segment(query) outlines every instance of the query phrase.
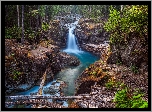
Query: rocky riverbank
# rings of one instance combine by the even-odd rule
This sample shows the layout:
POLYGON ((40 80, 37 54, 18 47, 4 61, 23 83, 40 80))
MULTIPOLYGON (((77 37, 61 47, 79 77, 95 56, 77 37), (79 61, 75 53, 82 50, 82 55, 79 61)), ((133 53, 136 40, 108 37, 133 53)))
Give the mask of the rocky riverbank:
MULTIPOLYGON (((100 60, 91 65, 83 71, 79 78, 78 78, 76 82, 77 88, 75 95, 83 95, 81 94, 87 95, 89 94, 90 95, 95 92, 95 95, 92 95, 93 99, 77 100, 74 101, 72 107, 79 108, 104 108, 115 108, 115 104, 112 101, 117 91, 121 90, 123 88, 119 85, 123 84, 130 89, 128 94, 132 95, 134 90, 135 92, 137 88, 138 89, 145 94, 144 95, 142 98, 143 99, 146 101, 148 101, 148 72, 142 67, 141 67, 137 70, 136 68, 128 67, 124 65, 120 62, 119 61, 115 64, 109 64, 108 62, 111 57, 113 54, 112 50, 110 49, 111 47, 112 46, 108 45, 102 51, 100 58, 100 60), (100 88, 97 87, 99 89, 95 89, 98 91, 94 91, 92 88, 95 84, 99 85, 100 88), (106 102, 105 104, 103 100, 106 98, 106 102), (104 93, 100 93, 100 89, 103 92, 104 93), (102 98, 96 98, 100 96, 102 96, 102 98), (96 101, 96 99, 100 99, 100 101, 96 101), (111 86, 110 88, 108 85, 109 83, 111 86), (103 89, 101 89, 101 88, 105 88, 103 89), (108 101, 107 99, 108 97, 108 101)), ((91 44, 85 46, 87 46, 88 50, 97 47, 91 44)))
POLYGON ((102 44, 85 44, 81 45, 81 48, 86 51, 90 52, 95 55, 99 57, 103 54, 101 53, 104 53, 104 51, 108 45, 108 43, 106 41, 102 44))
POLYGON ((90 52, 99 57, 101 56, 103 50, 107 44, 108 42, 109 44, 109 33, 104 30, 103 26, 105 21, 104 22, 102 18, 99 22, 99 19, 98 21, 92 18, 91 19, 85 18, 81 18, 79 21, 77 26, 74 32, 75 36, 76 35, 79 45, 80 48, 84 50, 90 52))
MULTIPOLYGON (((68 107, 87 108, 114 108, 116 104, 112 101, 116 93, 116 92, 122 89, 119 85, 123 84, 130 89, 128 95, 129 93, 130 97, 137 88, 144 93, 143 99, 148 100, 148 60, 147 56, 148 52, 147 36, 144 38, 135 38, 136 35, 133 33, 131 34, 132 40, 126 40, 129 42, 126 44, 121 46, 112 44, 103 43, 109 41, 109 33, 105 32, 103 28, 104 23, 100 22, 95 24, 93 19, 81 19, 75 31, 79 44, 83 50, 89 51, 96 55, 100 57, 100 60, 91 65, 84 70, 76 82, 77 88, 75 95, 80 96, 78 95, 84 96, 84 100, 78 99, 71 103, 76 106, 70 106, 68 107), (107 86, 110 82, 111 87, 107 86), (89 95, 89 98, 85 97, 89 95), (118 85, 118 81, 120 84, 118 85)), ((47 73, 47 81, 52 80, 53 76, 62 69, 71 66, 75 66, 79 65, 79 61, 76 57, 68 55, 67 53, 60 52, 60 45, 62 39, 56 40, 56 34, 52 37, 42 41, 37 45, 25 45, 17 44, 15 40, 7 40, 6 38, 5 44, 6 48, 5 55, 5 82, 6 94, 10 94, 13 90, 22 91, 26 90, 35 85, 39 85, 39 80, 42 76, 45 70, 48 69, 47 73), (55 43, 51 42, 52 39, 54 39, 55 43)), ((59 25, 59 21, 54 21, 54 26, 59 25)), ((49 89, 53 90, 50 87, 46 93, 51 91, 49 89)), ((44 104, 41 108, 45 106, 44 104)), ((57 31, 58 29, 54 30, 57 31)))
POLYGON ((108 41, 109 39, 109 33, 105 31, 103 27, 104 25, 104 21, 100 21, 96 22, 97 21, 93 19, 81 18, 79 21, 77 26, 75 30, 75 34, 77 37, 78 41, 80 45, 85 43, 86 44, 95 44, 104 43, 104 41, 108 41))
POLYGON ((96 83, 92 86, 91 87, 91 92, 88 94, 80 94, 77 96, 81 95, 79 96, 84 96, 84 98, 85 99, 78 99, 74 100, 74 101, 77 105, 79 108, 114 108, 114 103, 112 101, 114 98, 114 94, 116 93, 109 91, 107 88, 103 87, 99 86, 101 85, 96 85, 96 83), (85 97, 86 96, 91 96, 89 97, 85 97))
POLYGON ((6 94, 10 94, 11 92, 15 90, 19 91, 23 91, 27 90, 33 86, 35 85, 39 85, 39 83, 37 83, 44 73, 46 69, 48 69, 46 73, 47 75, 46 83, 47 82, 53 79, 54 74, 55 74, 61 70, 69 66, 75 66, 79 65, 80 61, 74 56, 69 55, 66 53, 60 52, 58 47, 54 45, 50 44, 44 45, 48 42, 46 41, 44 41, 37 45, 32 45, 32 46, 27 44, 23 45, 17 43, 15 39, 13 40, 5 39, 5 47, 6 45, 5 54, 5 82, 6 94))

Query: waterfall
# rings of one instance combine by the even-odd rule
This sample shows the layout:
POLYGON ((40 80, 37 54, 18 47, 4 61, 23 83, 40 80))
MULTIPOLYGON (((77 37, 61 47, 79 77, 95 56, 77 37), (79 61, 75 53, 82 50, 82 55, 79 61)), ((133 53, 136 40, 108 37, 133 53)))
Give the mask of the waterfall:
POLYGON ((68 37, 67 42, 67 46, 65 50, 63 51, 71 53, 76 53, 80 52, 80 50, 77 44, 76 37, 73 33, 74 29, 75 29, 77 24, 78 24, 78 20, 79 20, 78 18, 76 22, 75 20, 75 22, 70 24, 69 27, 68 37))

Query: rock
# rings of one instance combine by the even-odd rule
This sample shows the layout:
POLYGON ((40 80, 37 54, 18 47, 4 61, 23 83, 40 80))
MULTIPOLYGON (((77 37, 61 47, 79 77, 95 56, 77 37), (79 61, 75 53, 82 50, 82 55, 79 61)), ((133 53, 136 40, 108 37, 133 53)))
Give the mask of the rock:
POLYGON ((103 28, 103 23, 95 23, 95 20, 94 19, 90 19, 86 18, 85 20, 85 18, 81 18, 78 23, 78 25, 75 30, 75 34, 78 40, 78 41, 80 44, 85 43, 89 44, 89 43, 93 44, 97 44, 107 40, 109 40, 109 33, 106 32, 103 28))
POLYGON ((59 88, 54 88, 54 86, 50 86, 48 89, 47 87, 43 89, 44 94, 49 94, 53 95, 59 91, 59 88))
POLYGON ((37 95, 39 93, 37 92, 33 92, 35 93, 30 93, 30 95, 37 95))
POLYGON ((125 65, 129 67, 131 66, 135 66, 139 68, 142 66, 142 63, 146 63, 147 66, 148 64, 148 41, 145 39, 148 37, 142 38, 138 38, 138 34, 137 36, 135 33, 131 33, 133 34, 130 34, 130 38, 132 38, 130 40, 128 39, 126 44, 120 44, 122 45, 117 44, 113 44, 109 47, 111 47, 112 54, 110 58, 109 56, 108 63, 111 64, 117 63, 118 60, 122 62, 125 65))
POLYGON ((15 88, 18 91, 24 91, 30 88, 31 86, 38 85, 40 84, 42 75, 43 75, 45 70, 48 69, 46 72, 47 77, 46 82, 46 83, 51 80, 53 79, 54 74, 55 74, 60 71, 60 70, 69 66, 75 66, 79 65, 80 61, 74 56, 68 55, 67 53, 63 53, 59 51, 59 47, 49 44, 46 46, 41 45, 43 44, 36 45, 38 46, 34 48, 36 49, 29 49, 28 45, 24 45, 24 46, 17 43, 15 43, 15 41, 6 40, 5 43, 7 47, 5 55, 6 59, 7 66, 5 66, 5 70, 6 76, 5 74, 6 84, 6 88, 11 88, 8 86, 10 86, 14 89, 9 89, 5 92, 7 93, 11 93, 15 88), (15 73, 17 73, 16 72, 21 74, 15 79, 13 79, 13 75, 10 74, 15 73), (11 53, 12 55, 12 56, 10 55, 11 53))
POLYGON ((103 43, 105 44, 98 44, 100 45, 96 44, 85 44, 81 45, 82 49, 84 49, 86 51, 90 52, 99 57, 101 57, 101 56, 105 51, 107 49, 107 45, 108 46, 110 45, 106 43, 107 44, 103 43))
POLYGON ((61 63, 61 67, 64 68, 71 66, 77 66, 81 63, 80 62, 77 57, 70 55, 64 52, 60 52, 59 55, 60 55, 61 63))
POLYGON ((32 86, 32 84, 21 84, 16 87, 18 88, 15 88, 15 90, 20 91, 25 91, 31 88, 32 86))
POLYGON ((115 53, 111 53, 113 54, 108 58, 107 63, 110 64, 116 64, 118 61, 118 59, 121 63, 122 61, 120 54, 119 55, 116 51, 115 53))

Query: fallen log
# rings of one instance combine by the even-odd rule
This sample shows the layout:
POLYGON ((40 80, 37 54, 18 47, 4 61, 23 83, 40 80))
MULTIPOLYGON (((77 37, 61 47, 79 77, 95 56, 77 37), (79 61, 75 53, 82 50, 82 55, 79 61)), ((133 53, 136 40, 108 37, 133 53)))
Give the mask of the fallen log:
POLYGON ((91 96, 50 96, 36 95, 19 95, 17 96, 4 96, 7 98, 11 100, 20 100, 33 99, 77 99, 88 98, 91 96))

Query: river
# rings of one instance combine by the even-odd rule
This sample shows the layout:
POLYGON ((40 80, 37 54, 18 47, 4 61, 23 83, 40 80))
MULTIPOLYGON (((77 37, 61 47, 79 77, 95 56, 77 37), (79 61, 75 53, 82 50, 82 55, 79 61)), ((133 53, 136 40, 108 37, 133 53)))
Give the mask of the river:
MULTIPOLYGON (((61 50, 62 51, 72 55, 76 56, 80 61, 81 62, 79 66, 75 67, 71 67, 60 71, 59 73, 55 74, 54 80, 46 84, 43 88, 44 91, 44 88, 48 87, 54 83, 54 84, 58 86, 61 84, 56 80, 60 80, 65 82, 67 86, 63 89, 63 94, 66 96, 74 95, 75 91, 75 81, 81 74, 83 70, 84 70, 91 64, 98 60, 99 58, 95 56, 88 52, 80 50, 80 48, 78 46, 78 42, 76 41, 76 37, 73 33, 74 30, 77 24, 79 19, 73 23, 69 24, 69 30, 67 38, 67 44, 66 48, 61 50)), ((39 87, 40 86, 34 86, 34 87, 26 91, 22 92, 15 93, 15 95, 30 95, 30 93, 34 93, 38 91, 39 87)), ((60 94, 61 93, 57 92, 56 93, 50 95, 56 95, 59 96, 60 94)), ((67 106, 67 104, 68 103, 64 102, 64 106, 67 106)), ((43 90, 43 95, 49 95, 51 94, 45 94, 43 90)))

